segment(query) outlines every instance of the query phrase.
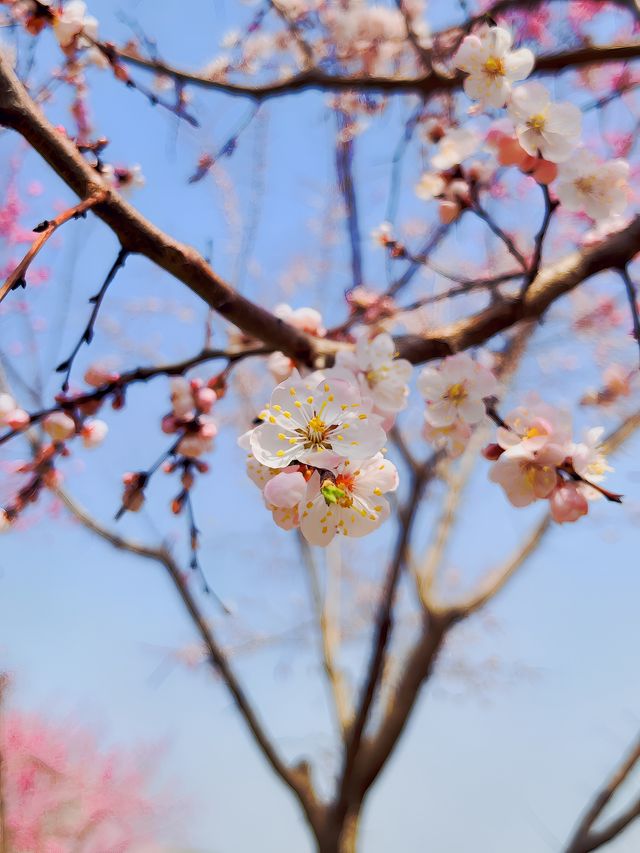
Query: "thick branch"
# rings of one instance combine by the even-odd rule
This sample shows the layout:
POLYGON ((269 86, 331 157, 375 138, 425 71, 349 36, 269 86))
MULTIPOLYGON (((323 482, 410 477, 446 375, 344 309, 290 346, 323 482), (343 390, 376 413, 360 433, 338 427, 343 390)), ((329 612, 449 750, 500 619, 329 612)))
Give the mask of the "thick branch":
POLYGON ((107 224, 117 237, 123 249, 130 253, 142 254, 185 284, 222 316, 256 339, 262 340, 304 362, 310 362, 312 349, 310 338, 237 293, 215 273, 201 255, 191 247, 175 240, 156 227, 124 200, 116 191, 102 183, 100 177, 84 159, 74 144, 50 123, 28 95, 4 57, 0 56, 0 123, 19 132, 81 199, 89 199, 97 193, 106 193, 106 198, 93 207, 95 214, 107 224))
MULTIPOLYGON (((247 85, 213 79, 204 75, 180 69, 156 59, 147 59, 131 51, 104 45, 104 49, 129 64, 172 78, 182 84, 189 84, 208 89, 262 100, 287 94, 310 90, 337 91, 353 90, 383 92, 389 94, 399 94, 414 93, 426 98, 459 88, 464 78, 461 74, 446 76, 434 72, 410 78, 398 78, 382 76, 337 76, 314 68, 269 84, 247 85)), ((640 57, 640 43, 630 43, 602 47, 588 46, 538 57, 533 71, 546 73, 593 64, 622 61, 640 57)))
MULTIPOLYGON (((338 350, 350 345, 326 339, 312 339, 234 291, 229 285, 216 275, 201 255, 191 247, 174 240, 151 223, 110 188, 106 188, 72 143, 51 125, 28 96, 6 61, 0 55, 0 123, 17 130, 47 161, 68 186, 82 198, 88 198, 97 192, 107 190, 107 198, 92 209, 108 225, 128 252, 142 254, 185 284, 221 315, 251 336, 303 363, 320 366, 331 361, 338 350)), ((614 235, 598 246, 578 251, 541 271, 522 298, 505 299, 472 316, 422 336, 403 336, 396 341, 400 356, 414 363, 421 363, 481 344, 521 320, 539 318, 551 303, 578 285, 585 279, 605 269, 623 267, 640 249, 640 215, 625 230, 614 235)))

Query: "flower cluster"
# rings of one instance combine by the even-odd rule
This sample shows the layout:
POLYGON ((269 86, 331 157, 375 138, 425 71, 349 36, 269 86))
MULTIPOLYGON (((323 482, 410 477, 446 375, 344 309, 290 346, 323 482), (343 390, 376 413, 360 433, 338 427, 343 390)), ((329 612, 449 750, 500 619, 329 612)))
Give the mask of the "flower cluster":
POLYGON ((614 500, 620 498, 605 491, 598 485, 611 468, 607 464, 601 443, 603 428, 599 427, 588 430, 582 442, 573 442, 570 415, 541 402, 535 402, 530 408, 520 407, 509 415, 497 431, 497 442, 485 448, 485 456, 494 462, 489 476, 492 481, 502 486, 509 501, 516 507, 524 507, 540 499, 549 499, 551 516, 558 523, 575 521, 588 512, 589 502, 604 495, 614 500))
POLYGON ((383 333, 369 340, 364 332, 358 337, 355 352, 341 354, 334 368, 302 378, 296 374, 275 388, 268 406, 260 415, 261 423, 241 438, 240 445, 248 451, 247 466, 250 478, 262 490, 265 503, 278 526, 288 530, 299 527, 304 537, 312 544, 325 546, 337 535, 360 537, 374 531, 390 514, 389 504, 383 495, 398 488, 398 476, 395 466, 382 455, 388 429, 392 424, 396 413, 404 408, 409 391, 407 383, 411 369, 408 362, 395 358, 395 347, 389 335, 383 333))
MULTIPOLYGON (((506 108, 510 120, 503 126, 491 129, 486 141, 501 165, 515 166, 542 184, 554 183, 558 200, 568 211, 583 212, 599 223, 619 216, 627 205, 629 165, 620 159, 602 163, 588 150, 580 147, 582 116, 577 106, 569 102, 554 102, 548 90, 539 81, 513 86, 531 73, 534 62, 533 54, 527 49, 512 50, 512 34, 504 27, 483 25, 478 31, 465 37, 455 56, 454 65, 466 74, 464 85, 465 93, 482 107, 506 108)), ((478 148, 478 136, 472 129, 456 127, 430 138, 439 144, 430 162, 436 171, 424 173, 416 187, 416 193, 423 199, 440 198, 440 216, 443 222, 453 221, 468 204, 463 180, 442 173, 458 166, 478 148)))

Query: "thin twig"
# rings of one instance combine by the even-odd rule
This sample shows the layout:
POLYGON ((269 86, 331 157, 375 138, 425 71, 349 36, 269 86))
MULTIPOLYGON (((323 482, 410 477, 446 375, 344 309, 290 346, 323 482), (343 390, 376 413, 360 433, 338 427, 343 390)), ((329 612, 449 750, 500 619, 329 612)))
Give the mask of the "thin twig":
POLYGON ((619 271, 625 285, 627 297, 632 317, 633 325, 633 335, 639 348, 640 348, 640 318, 638 308, 636 286, 629 274, 626 266, 619 271))
POLYGON ((128 253, 127 249, 121 248, 118 253, 117 257, 106 276, 99 290, 89 301, 93 306, 86 326, 68 358, 56 367, 56 372, 64 373, 64 379, 62 385, 63 392, 68 391, 70 374, 76 357, 83 344, 89 345, 93 340, 95 324, 104 298, 110 285, 118 272, 125 264, 128 253))
POLYGON ((21 286, 26 286, 26 275, 28 268, 44 245, 60 226, 72 219, 82 217, 90 209, 105 200, 107 194, 105 190, 97 192, 60 214, 52 220, 45 220, 34 229, 38 235, 22 260, 0 288, 0 303, 10 291, 21 286))

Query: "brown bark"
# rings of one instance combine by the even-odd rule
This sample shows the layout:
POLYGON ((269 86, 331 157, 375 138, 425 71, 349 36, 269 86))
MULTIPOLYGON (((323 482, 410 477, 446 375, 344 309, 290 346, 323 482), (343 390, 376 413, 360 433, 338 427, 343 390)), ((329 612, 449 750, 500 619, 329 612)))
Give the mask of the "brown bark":
POLYGON ((347 812, 343 817, 332 813, 328 814, 321 833, 317 837, 317 853, 356 853, 360 821, 360 806, 347 812))

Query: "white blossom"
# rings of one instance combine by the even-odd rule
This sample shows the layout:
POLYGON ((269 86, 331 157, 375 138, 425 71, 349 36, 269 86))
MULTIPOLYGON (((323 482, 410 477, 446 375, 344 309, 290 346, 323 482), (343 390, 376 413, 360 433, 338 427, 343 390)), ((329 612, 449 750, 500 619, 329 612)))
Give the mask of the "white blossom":
POLYGON ((481 32, 466 36, 461 45, 454 60, 456 67, 468 74, 464 82, 464 90, 471 99, 478 100, 483 104, 497 108, 504 106, 510 94, 512 83, 526 78, 531 72, 534 62, 533 53, 527 48, 511 51, 512 37, 510 32, 501 26, 483 28, 481 32))
POLYGON ((556 163, 564 162, 570 157, 580 139, 582 117, 579 108, 570 102, 552 103, 548 90, 542 84, 531 82, 518 87, 512 91, 508 109, 516 125, 516 133, 521 146, 531 156, 540 156, 549 161, 556 163))

